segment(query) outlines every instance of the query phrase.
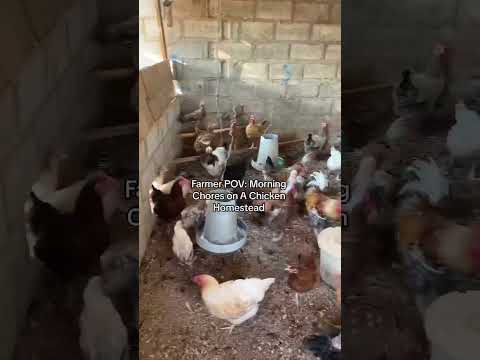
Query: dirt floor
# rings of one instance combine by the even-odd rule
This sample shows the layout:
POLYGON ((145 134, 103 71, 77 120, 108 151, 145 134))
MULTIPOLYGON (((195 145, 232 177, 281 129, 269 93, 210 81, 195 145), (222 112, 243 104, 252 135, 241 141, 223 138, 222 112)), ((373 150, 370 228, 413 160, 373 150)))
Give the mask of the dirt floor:
MULTIPOLYGON (((172 224, 159 226, 154 233, 141 266, 140 295, 140 359, 212 359, 262 360, 267 359, 290 360, 315 359, 313 355, 305 351, 302 344, 305 337, 316 334, 325 334, 337 331, 339 319, 335 304, 335 295, 333 290, 320 280, 314 289, 299 296, 299 308, 295 302, 295 292, 287 286, 288 273, 284 270, 287 264, 295 264, 298 247, 307 244, 318 259, 318 248, 313 231, 308 225, 305 218, 296 217, 285 230, 284 238, 278 242, 273 242, 268 229, 252 222, 249 213, 238 214, 248 224, 248 242, 241 251, 228 255, 215 255, 195 247, 196 259, 191 269, 180 265, 171 250, 172 224), (202 302, 199 289, 191 282, 192 275, 206 273, 214 276, 221 282, 245 277, 276 278, 274 285, 268 290, 257 315, 234 329, 231 335, 219 328, 230 325, 210 315, 202 302)), ((197 164, 185 169, 190 174, 201 174, 201 168, 197 164)), ((247 174, 247 178, 255 174, 251 168, 247 174)), ((205 176, 193 175, 195 179, 203 180, 205 176)))

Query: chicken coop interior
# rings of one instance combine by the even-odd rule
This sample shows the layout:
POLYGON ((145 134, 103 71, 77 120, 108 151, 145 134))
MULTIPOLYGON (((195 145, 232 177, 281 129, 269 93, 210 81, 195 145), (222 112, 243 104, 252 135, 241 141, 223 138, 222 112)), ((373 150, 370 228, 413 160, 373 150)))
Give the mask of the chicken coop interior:
POLYGON ((334 271, 322 280, 319 273, 319 250, 315 234, 317 223, 328 223, 331 231, 324 236, 332 255, 333 267, 339 266, 340 214, 340 45, 340 1, 265 1, 195 0, 153 1, 141 0, 140 5, 140 236, 140 357, 144 359, 266 359, 315 359, 303 344, 308 336, 338 333, 339 317, 335 293, 339 277, 334 271), (272 194, 286 192, 280 201, 236 201, 236 205, 264 204, 269 210, 223 212, 216 221, 204 201, 194 199, 194 193, 212 194, 213 187, 191 188, 194 181, 220 180, 263 180, 291 185, 285 189, 267 184, 250 189, 238 188, 232 192, 272 194), (221 284, 213 289, 224 294, 218 307, 208 301, 206 293, 197 286, 208 281, 221 284), (310 182, 307 211, 303 186, 296 184, 310 182), (315 205, 329 215, 316 213, 315 205))
POLYGON ((2 242, 1 280, 2 286, 0 342, 0 359, 92 359, 98 357, 90 351, 95 338, 101 331, 117 337, 121 351, 136 353, 137 335, 136 322, 138 251, 138 227, 128 224, 126 213, 138 205, 135 198, 132 203, 124 200, 124 179, 138 179, 138 98, 137 94, 138 40, 137 4, 118 5, 111 1, 81 0, 38 2, 7 1, 2 10, 2 38, 7 45, 9 55, 2 57, 0 83, 2 118, 0 122, 0 154, 3 166, 1 181, 0 231, 2 242), (117 329, 110 333, 108 326, 98 327, 107 314, 115 314, 117 329))

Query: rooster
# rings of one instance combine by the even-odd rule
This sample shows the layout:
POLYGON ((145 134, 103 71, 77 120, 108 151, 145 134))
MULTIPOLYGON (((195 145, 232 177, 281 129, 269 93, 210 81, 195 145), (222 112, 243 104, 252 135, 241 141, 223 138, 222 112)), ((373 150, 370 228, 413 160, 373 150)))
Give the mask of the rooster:
POLYGON ((115 308, 112 302, 104 292, 101 277, 95 276, 90 279, 84 291, 83 296, 84 306, 79 318, 80 336, 80 346, 84 354, 86 359, 102 359, 121 360, 128 359, 128 333, 120 315, 115 308))
POLYGON ((261 125, 257 124, 257 121, 254 115, 250 115, 249 122, 245 130, 246 136, 252 143, 251 147, 258 147, 261 136, 266 132, 269 126, 269 122, 267 121, 263 121, 261 125))
POLYGON ((263 300, 266 292, 276 280, 272 278, 263 279, 253 278, 240 279, 219 283, 214 277, 204 274, 195 276, 192 280, 201 290, 201 294, 204 304, 212 315, 229 322, 233 325, 226 328, 231 333, 236 325, 238 325, 255 316, 259 309, 259 305, 263 300))
POLYGON ((172 239, 172 249, 174 253, 181 263, 191 266, 193 263, 193 244, 187 232, 183 226, 180 220, 176 222, 174 229, 174 235, 172 239))

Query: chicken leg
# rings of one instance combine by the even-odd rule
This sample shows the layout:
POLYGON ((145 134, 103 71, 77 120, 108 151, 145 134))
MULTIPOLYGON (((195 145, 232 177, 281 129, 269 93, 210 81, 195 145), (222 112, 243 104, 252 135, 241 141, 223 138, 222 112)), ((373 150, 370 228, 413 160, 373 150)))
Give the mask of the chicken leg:
MULTIPOLYGON (((297 274, 298 272, 298 270, 294 267, 290 265, 286 265, 288 266, 284 270, 291 274, 297 274)), ((298 309, 299 305, 299 296, 298 292, 295 292, 295 296, 294 301, 298 309)))

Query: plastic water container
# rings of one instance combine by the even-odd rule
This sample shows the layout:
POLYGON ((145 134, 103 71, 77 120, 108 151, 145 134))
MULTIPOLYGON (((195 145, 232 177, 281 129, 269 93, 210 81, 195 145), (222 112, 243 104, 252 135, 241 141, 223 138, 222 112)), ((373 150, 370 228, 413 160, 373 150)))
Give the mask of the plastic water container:
POLYGON ((323 281, 333 288, 338 287, 338 279, 341 275, 341 227, 326 228, 321 232, 318 238, 318 245, 320 249, 320 274, 323 281))
MULTIPOLYGON (((236 204, 235 200, 225 201, 209 200, 207 203, 207 210, 204 230, 203 235, 209 242, 220 245, 231 244, 237 240, 237 212, 226 212, 214 211, 213 208, 215 203, 226 205, 234 205, 236 204)), ((212 193, 226 193, 226 190, 217 190, 212 193)))
POLYGON ((265 166, 267 158, 270 157, 275 165, 278 155, 278 134, 269 133, 271 134, 266 134, 261 137, 256 163, 261 167, 265 166))

